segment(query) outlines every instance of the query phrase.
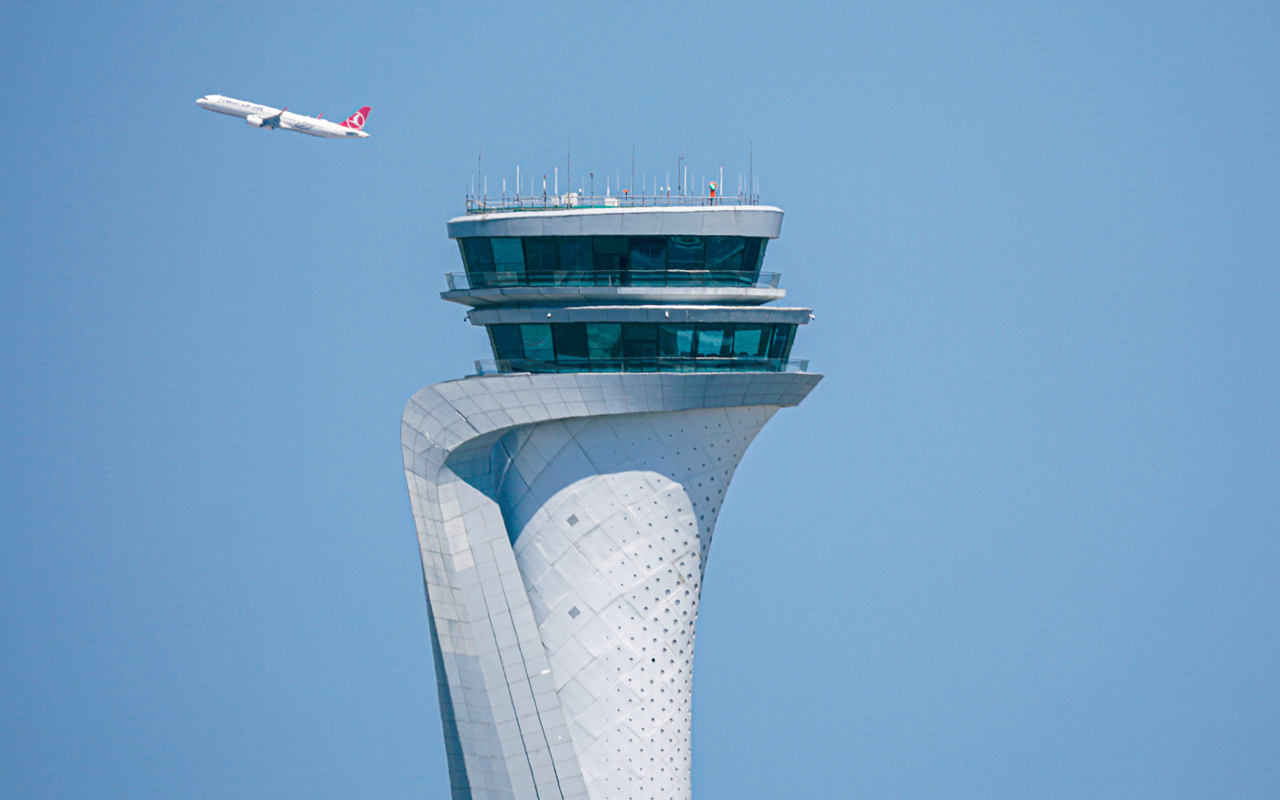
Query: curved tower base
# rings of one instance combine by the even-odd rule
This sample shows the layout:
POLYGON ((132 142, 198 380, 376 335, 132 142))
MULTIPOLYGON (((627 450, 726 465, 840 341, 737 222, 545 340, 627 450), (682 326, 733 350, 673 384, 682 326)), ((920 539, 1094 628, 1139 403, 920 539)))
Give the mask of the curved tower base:
POLYGON ((405 409, 402 428, 404 460, 424 569, 439 692, 454 798, 530 800, 676 800, 690 797, 690 690, 695 625, 703 570, 718 511, 737 463, 754 436, 780 407, 797 405, 822 377, 806 373, 575 373, 555 375, 503 375, 446 382, 418 391, 405 409))

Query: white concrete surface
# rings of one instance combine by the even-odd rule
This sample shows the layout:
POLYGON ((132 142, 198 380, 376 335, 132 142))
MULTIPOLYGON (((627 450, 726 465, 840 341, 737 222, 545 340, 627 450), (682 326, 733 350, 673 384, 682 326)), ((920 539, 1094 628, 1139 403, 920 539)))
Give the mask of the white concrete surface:
POLYGON ((714 525, 732 474, 751 439, 779 408, 798 404, 822 377, 805 373, 582 373, 554 375, 503 375, 447 382, 420 390, 406 407, 402 428, 404 461, 422 557, 454 798, 525 800, 682 800, 690 797, 689 711, 694 633, 703 570, 714 525))

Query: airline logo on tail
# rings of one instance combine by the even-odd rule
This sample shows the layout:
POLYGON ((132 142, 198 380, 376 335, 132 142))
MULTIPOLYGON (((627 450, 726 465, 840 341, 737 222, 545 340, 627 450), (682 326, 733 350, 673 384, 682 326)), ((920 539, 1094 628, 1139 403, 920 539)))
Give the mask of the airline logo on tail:
POLYGON ((368 117, 371 107, 361 107, 361 108, 346 120, 340 124, 340 126, 350 128, 358 131, 362 129, 368 117))

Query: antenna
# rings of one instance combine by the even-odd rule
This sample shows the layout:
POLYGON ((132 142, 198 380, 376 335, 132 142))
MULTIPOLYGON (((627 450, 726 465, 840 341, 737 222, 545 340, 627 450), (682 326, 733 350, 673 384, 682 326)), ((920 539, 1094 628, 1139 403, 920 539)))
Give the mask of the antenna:
POLYGON ((567 188, 571 193, 571 139, 568 140, 566 182, 567 188))
POLYGON ((633 143, 632 163, 631 176, 631 188, 629 194, 634 194, 634 178, 635 156, 635 144, 633 143))
POLYGON ((749 194, 754 194, 753 154, 753 140, 749 140, 749 194))
POLYGON ((519 198, 521 190, 520 173, 520 168, 518 164, 516 167, 516 197, 519 198))
POLYGON ((553 181, 553 192, 555 196, 559 196, 558 189, 558 166, 553 169, 554 176, 553 181))
POLYGON ((594 197, 594 172, 590 172, 590 182, 591 196, 594 197))
POLYGON ((683 162, 685 158, 685 151, 682 149, 681 153, 678 159, 677 179, 678 181, 678 194, 682 196, 684 193, 685 182, 682 174, 683 166, 683 162))

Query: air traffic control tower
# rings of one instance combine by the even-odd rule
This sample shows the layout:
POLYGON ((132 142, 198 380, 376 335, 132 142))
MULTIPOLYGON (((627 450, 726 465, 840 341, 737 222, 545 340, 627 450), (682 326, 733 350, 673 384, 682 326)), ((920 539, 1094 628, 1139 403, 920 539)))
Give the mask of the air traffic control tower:
POLYGON ((731 478, 749 443, 778 409, 799 404, 821 378, 790 357, 797 328, 812 319, 809 309, 769 306, 784 297, 777 275, 761 271, 767 243, 779 235, 784 212, 750 197, 567 197, 468 201, 466 214, 448 221, 448 235, 459 243, 465 272, 451 275, 443 299, 470 307, 468 320, 486 329, 495 359, 476 362, 476 375, 425 387, 409 400, 402 423, 403 457, 422 561, 453 800, 688 800, 691 796, 691 675, 700 589, 715 522, 731 478))

